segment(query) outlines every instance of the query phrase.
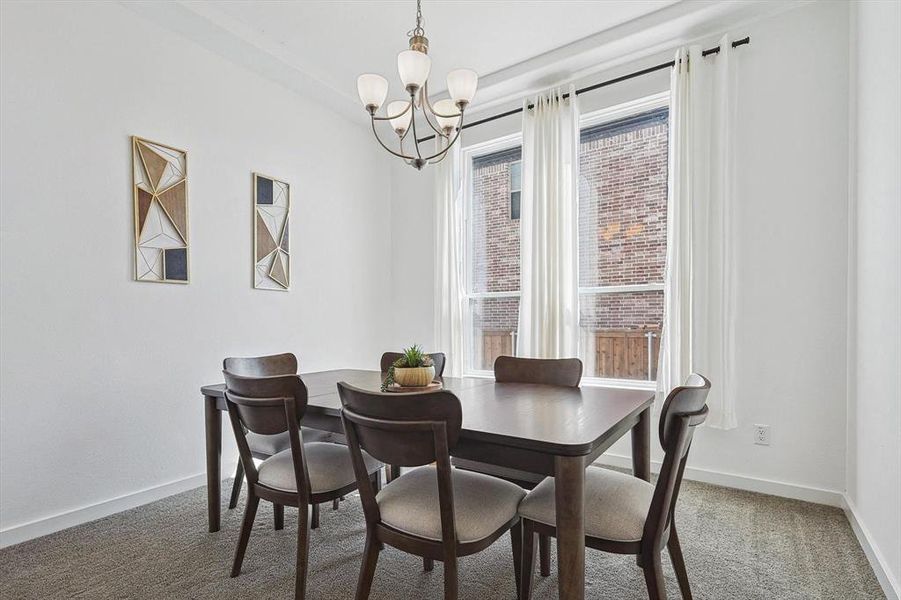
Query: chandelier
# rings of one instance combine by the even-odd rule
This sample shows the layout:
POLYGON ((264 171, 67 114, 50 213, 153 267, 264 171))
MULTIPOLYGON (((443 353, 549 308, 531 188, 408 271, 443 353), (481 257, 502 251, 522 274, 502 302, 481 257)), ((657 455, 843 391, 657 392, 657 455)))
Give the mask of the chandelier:
POLYGON ((398 74, 410 99, 392 101, 387 104, 384 115, 377 114, 387 98, 389 83, 382 75, 368 73, 359 76, 357 82, 358 93, 361 101, 371 118, 371 126, 376 139, 384 149, 420 171, 425 165, 440 162, 461 135, 464 109, 471 103, 476 91, 479 76, 471 69, 457 69, 448 73, 446 81, 450 99, 443 99, 431 104, 428 92, 428 78, 432 62, 428 54, 428 42, 422 25, 421 0, 417 0, 416 27, 409 33, 409 49, 399 53, 397 57, 398 74), (424 121, 435 134, 437 145, 430 153, 420 148, 420 140, 417 135, 417 120, 424 121), (397 138, 396 150, 385 143, 379 135, 376 124, 381 121, 388 121, 397 138), (412 140, 405 143, 412 131, 412 140), (417 113, 422 113, 418 120, 417 113))

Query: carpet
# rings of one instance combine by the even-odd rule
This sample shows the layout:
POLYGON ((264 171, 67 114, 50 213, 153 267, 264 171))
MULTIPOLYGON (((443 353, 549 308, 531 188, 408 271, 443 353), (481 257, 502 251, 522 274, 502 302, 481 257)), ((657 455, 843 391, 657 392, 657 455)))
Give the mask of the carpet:
MULTIPOLYGON (((150 598, 154 599, 293 598, 297 510, 286 507, 285 530, 273 531, 271 504, 262 501, 240 577, 231 580, 228 575, 244 506, 223 513, 221 532, 207 533, 205 488, 198 488, 154 503, 0 550, 0 599, 92 599, 150 598)), ((839 600, 884 598, 874 574, 841 509, 687 481, 680 494, 676 520, 694 596, 699 599, 768 600, 834 599, 839 600)), ((337 512, 323 504, 320 529, 312 531, 307 599, 329 600, 353 599, 365 533, 364 519, 358 496, 349 496, 337 512)), ((380 556, 372 592, 372 599, 421 599, 442 597, 441 562, 429 573, 422 572, 421 559, 387 547, 380 556)), ((482 553, 460 559, 460 599, 515 598, 510 537, 506 535, 482 553)), ((643 577, 633 558, 586 550, 586 598, 647 599, 643 577)), ((556 569, 550 578, 538 577, 536 564, 534 599, 557 598, 556 569)), ((669 598, 679 598, 678 586, 667 556, 663 555, 669 598)))

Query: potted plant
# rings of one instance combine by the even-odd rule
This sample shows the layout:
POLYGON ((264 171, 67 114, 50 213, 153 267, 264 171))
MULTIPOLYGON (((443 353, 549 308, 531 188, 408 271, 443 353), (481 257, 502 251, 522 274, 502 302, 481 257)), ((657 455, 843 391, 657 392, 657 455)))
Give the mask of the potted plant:
POLYGON ((425 387, 431 385, 435 377, 435 370, 433 360, 428 354, 424 353, 419 345, 414 345, 403 350, 403 355, 399 358, 389 367, 387 375, 382 386, 382 391, 386 391, 393 383, 403 387, 425 387))

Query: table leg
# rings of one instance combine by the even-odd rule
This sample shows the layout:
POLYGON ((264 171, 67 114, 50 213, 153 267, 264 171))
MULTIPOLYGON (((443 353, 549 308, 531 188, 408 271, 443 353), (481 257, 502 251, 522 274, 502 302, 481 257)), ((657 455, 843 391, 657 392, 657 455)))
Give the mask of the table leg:
POLYGON ((585 587, 584 496, 585 461, 583 457, 572 457, 556 456, 555 461, 555 497, 556 513, 559 599, 564 600, 584 600, 585 587))
POLYGON ((206 459, 208 498, 208 518, 209 532, 216 532, 220 530, 221 474, 221 454, 222 422, 220 412, 217 408, 217 398, 210 396, 204 396, 205 416, 206 459))
POLYGON ((650 481, 650 445, 651 423, 651 408, 649 407, 640 413, 638 422, 631 430, 633 472, 634 476, 646 481, 650 481))

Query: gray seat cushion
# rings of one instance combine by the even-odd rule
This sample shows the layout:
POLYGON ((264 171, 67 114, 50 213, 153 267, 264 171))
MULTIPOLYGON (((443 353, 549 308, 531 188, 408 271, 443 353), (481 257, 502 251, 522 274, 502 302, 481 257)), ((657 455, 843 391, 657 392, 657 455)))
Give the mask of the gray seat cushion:
MULTIPOLYGON (((525 495, 525 491, 515 484, 483 474, 452 468, 452 477, 456 531, 458 542, 463 543, 478 541, 489 536, 515 517, 519 503, 525 495)), ((384 487, 376 496, 381 518, 386 525, 403 532, 432 540, 442 540, 436 467, 422 467, 404 474, 384 487)))
MULTIPOLYGON (((352 465, 350 451, 347 446, 331 443, 313 442, 304 444, 304 450, 310 481, 311 492, 317 494, 338 490, 356 481, 352 465)), ((273 489, 292 492, 297 491, 292 455, 292 451, 288 449, 278 453, 262 462, 258 468, 259 483, 273 489)), ((381 468, 381 463, 364 453, 364 461, 370 474, 381 468)))
MULTIPOLYGON (((654 491, 654 485, 633 476, 602 468, 588 467, 585 476, 584 501, 584 518, 585 534, 590 537, 613 541, 627 542, 640 540, 654 491)), ((554 478, 547 478, 528 494, 519 507, 519 513, 522 517, 556 527, 554 478)))
MULTIPOLYGON (((273 435, 266 435, 249 432, 246 433, 246 438, 249 446, 252 453, 272 456, 290 447, 289 436, 287 431, 273 435)), ((304 443, 330 440, 331 433, 325 431, 303 427, 301 429, 304 443)))

